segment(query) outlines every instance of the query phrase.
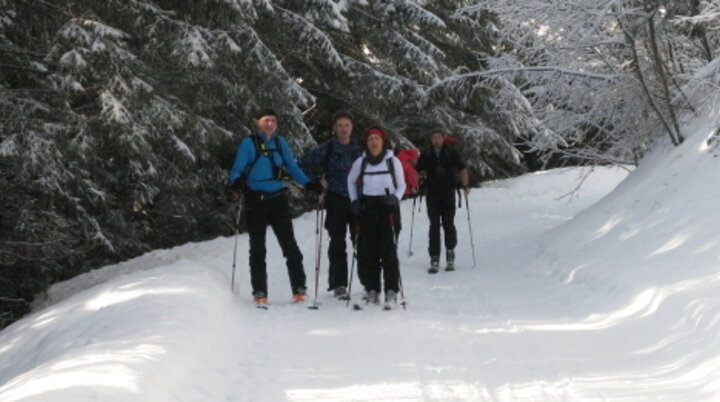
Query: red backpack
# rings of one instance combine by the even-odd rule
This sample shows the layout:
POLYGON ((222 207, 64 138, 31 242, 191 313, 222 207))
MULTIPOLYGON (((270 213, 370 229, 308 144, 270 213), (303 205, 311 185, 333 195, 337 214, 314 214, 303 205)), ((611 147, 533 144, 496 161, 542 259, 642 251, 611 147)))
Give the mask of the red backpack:
POLYGON ((415 194, 419 188, 419 177, 417 172, 414 167, 414 163, 419 159, 419 152, 414 149, 405 149, 397 153, 396 156, 401 162, 403 170, 406 186, 405 194, 415 194))

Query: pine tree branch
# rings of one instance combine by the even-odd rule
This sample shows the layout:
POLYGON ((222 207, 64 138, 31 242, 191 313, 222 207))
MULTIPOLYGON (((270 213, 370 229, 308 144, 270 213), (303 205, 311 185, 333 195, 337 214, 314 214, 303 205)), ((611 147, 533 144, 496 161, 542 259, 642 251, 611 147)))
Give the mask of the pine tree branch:
POLYGON ((515 67, 503 68, 457 75, 440 81, 429 88, 430 91, 434 90, 436 87, 445 85, 452 82, 473 78, 480 78, 494 75, 507 74, 513 74, 525 72, 555 72, 560 74, 607 81, 611 82, 619 78, 631 78, 632 76, 624 74, 603 74, 578 71, 556 66, 539 66, 535 67, 515 67))
POLYGON ((22 303, 26 303, 27 301, 27 300, 20 298, 14 298, 4 297, 0 297, 0 302, 22 303))

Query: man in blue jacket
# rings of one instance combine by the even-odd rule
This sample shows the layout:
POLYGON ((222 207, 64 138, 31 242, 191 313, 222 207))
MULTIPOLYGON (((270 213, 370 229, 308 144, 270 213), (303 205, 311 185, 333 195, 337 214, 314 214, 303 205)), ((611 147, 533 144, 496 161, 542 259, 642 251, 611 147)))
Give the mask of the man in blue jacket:
POLYGON ((341 110, 332 115, 333 136, 326 142, 309 152, 300 159, 300 167, 310 174, 311 171, 319 169, 322 173, 328 189, 325 199, 325 207, 327 211, 327 218, 325 223, 330 239, 328 255, 330 265, 328 278, 329 290, 333 292, 335 296, 341 299, 347 299, 348 273, 348 266, 346 248, 346 238, 349 231, 352 240, 357 227, 356 218, 352 211, 348 192, 347 179, 348 173, 354 161, 361 156, 363 149, 358 139, 352 136, 354 125, 351 112, 341 110))
POLYGON ((251 282, 255 303, 266 304, 268 295, 265 246, 267 225, 271 226, 285 257, 294 301, 299 302, 304 300, 306 292, 306 278, 302 262, 303 257, 298 247, 294 234, 288 199, 285 193, 283 178, 287 175, 306 188, 319 194, 323 189, 319 181, 311 181, 299 167, 285 139, 277 134, 277 114, 271 109, 262 109, 255 114, 255 122, 257 131, 240 143, 229 176, 231 187, 235 192, 244 194, 245 212, 250 242, 250 266, 251 282))

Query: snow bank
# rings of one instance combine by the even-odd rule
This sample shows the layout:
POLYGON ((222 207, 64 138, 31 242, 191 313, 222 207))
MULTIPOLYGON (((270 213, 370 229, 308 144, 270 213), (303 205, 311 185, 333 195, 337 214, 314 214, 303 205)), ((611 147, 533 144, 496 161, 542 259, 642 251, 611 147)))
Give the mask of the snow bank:
POLYGON ((700 120, 687 130, 690 135, 680 147, 663 147, 645 158, 637 169, 612 192, 593 206, 583 211, 570 221, 547 234, 541 252, 542 263, 547 265, 550 272, 569 284, 584 285, 603 292, 636 292, 638 287, 663 286, 692 278, 712 280, 720 273, 720 214, 717 206, 720 199, 720 149, 707 145, 718 129, 720 118, 700 120))
POLYGON ((556 305, 555 312, 564 311, 572 320, 547 321, 534 327, 549 331, 595 331, 617 341, 601 360, 620 360, 619 353, 626 353, 623 372, 606 372, 585 383, 576 376, 577 388, 593 388, 604 397, 630 400, 650 395, 663 400, 716 400, 720 394, 720 339, 718 332, 720 316, 720 214, 718 207, 720 196, 720 151, 716 142, 720 119, 717 114, 700 120, 686 130, 687 139, 681 146, 659 149, 643 160, 639 167, 609 195, 568 222, 547 233, 539 249, 535 268, 558 281, 556 298, 566 303, 556 305), (616 385, 621 380, 634 385, 633 392, 616 385))

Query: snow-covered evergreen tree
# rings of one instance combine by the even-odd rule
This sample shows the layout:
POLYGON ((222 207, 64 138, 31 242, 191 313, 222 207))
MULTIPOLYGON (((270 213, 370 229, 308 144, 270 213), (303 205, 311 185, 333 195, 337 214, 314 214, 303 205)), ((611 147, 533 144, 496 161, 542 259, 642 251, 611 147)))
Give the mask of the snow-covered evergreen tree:
MULTIPOLYGON (((280 131, 299 155, 327 135, 330 113, 346 108, 357 114, 360 131, 372 122, 386 126, 400 147, 426 147, 429 130, 440 125, 461 142, 460 151, 470 165, 474 181, 519 173, 526 167, 516 142, 526 138, 536 151, 575 149, 574 157, 624 161, 659 125, 639 88, 626 36, 619 25, 634 26, 630 19, 640 6, 617 0, 604 7, 588 1, 566 9, 574 18, 556 12, 563 3, 453 0, 179 0, 62 0, 51 2, 0 0, 0 184, 3 188, 0 227, 0 302, 8 320, 18 315, 34 295, 50 283, 107 262, 127 258, 147 250, 232 233, 234 216, 222 188, 238 142, 252 130, 251 113, 259 107, 272 107, 281 115, 280 131)), ((669 105, 687 108, 682 96, 683 72, 693 72, 717 54, 717 26, 712 18, 718 0, 705 0, 686 10, 669 2, 653 16, 669 78, 670 99, 653 78, 647 86, 665 115, 669 105)), ((635 36, 643 71, 651 72, 652 49, 641 43, 635 36)), ((293 191, 296 200, 302 200, 302 191, 293 191)))

